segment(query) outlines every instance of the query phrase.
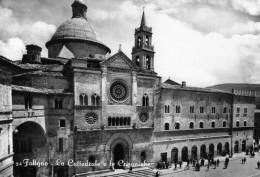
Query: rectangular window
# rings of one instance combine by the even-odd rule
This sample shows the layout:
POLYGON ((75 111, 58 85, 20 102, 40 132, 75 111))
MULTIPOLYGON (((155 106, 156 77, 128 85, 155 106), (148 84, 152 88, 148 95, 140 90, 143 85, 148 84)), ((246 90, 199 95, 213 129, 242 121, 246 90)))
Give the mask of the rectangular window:
POLYGON ((194 106, 190 106, 190 113, 194 113, 194 106))
POLYGON ((66 120, 62 119, 60 119, 59 122, 59 127, 64 128, 66 127, 66 120))
POLYGON ((204 107, 200 107, 200 113, 204 113, 204 107))
POLYGON ((237 112, 239 115, 240 111, 240 107, 237 107, 237 112))
POLYGON ((59 99, 57 98, 56 97, 54 105, 55 109, 63 109, 63 101, 60 97, 59 99))
POLYGON ((247 108, 244 108, 244 114, 247 114, 247 108))
POLYGON ((214 107, 212 107, 212 114, 215 114, 216 112, 216 108, 214 107))
POLYGON ((59 152, 63 152, 63 138, 59 138, 59 152))

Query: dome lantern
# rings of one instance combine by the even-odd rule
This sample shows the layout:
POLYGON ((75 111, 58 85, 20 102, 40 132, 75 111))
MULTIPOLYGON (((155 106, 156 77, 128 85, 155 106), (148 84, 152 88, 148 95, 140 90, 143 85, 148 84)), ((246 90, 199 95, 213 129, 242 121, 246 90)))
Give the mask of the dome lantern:
POLYGON ((82 17, 86 18, 87 6, 84 2, 83 0, 75 0, 71 6, 72 8, 72 18, 75 18, 82 17))

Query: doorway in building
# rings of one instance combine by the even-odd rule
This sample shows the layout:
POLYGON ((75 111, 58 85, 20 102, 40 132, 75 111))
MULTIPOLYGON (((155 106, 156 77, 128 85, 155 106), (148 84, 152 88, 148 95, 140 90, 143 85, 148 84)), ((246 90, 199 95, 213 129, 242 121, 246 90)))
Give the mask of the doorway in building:
POLYGON ((222 144, 220 143, 218 143, 217 148, 217 155, 222 155, 222 144))
POLYGON ((239 142, 237 140, 235 143, 234 149, 234 153, 238 153, 239 151, 239 142))
POLYGON ((177 148, 173 148, 171 152, 171 162, 176 163, 177 163, 178 159, 178 149, 177 148))
MULTIPOLYGON (((40 150, 44 152, 44 147, 46 144, 46 138, 45 133, 43 129, 40 124, 33 122, 29 121, 23 123, 16 128, 13 134, 14 147, 13 145, 14 154, 13 159, 14 159, 14 163, 22 163, 24 159, 28 159, 33 160, 30 158, 34 157, 35 160, 38 161, 37 156, 38 158, 41 154, 37 153, 37 155, 34 151, 34 149, 42 149, 40 150)), ((37 170, 39 170, 40 169, 35 166, 28 166, 23 165, 19 166, 14 166, 14 176, 27 177, 33 177, 37 176, 37 170)))
POLYGON ((245 152, 246 150, 246 140, 243 140, 242 143, 242 152, 245 152))
POLYGON ((167 153, 165 152, 166 153, 161 153, 161 161, 166 162, 167 162, 167 153))
POLYGON ((125 152, 122 144, 118 143, 114 148, 113 152, 114 156, 114 160, 115 168, 124 168, 122 167, 124 166, 120 165, 120 161, 123 161, 125 158, 125 153, 127 152, 125 152))
POLYGON ((210 144, 209 147, 209 154, 210 158, 214 158, 214 150, 215 152, 214 148, 214 144, 210 144))
POLYGON ((204 143, 202 146, 201 144, 200 151, 200 158, 207 158, 206 147, 206 146, 204 143))
POLYGON ((188 160, 188 148, 186 146, 182 148, 182 161, 183 161, 187 162, 188 160))
POLYGON ((225 144, 225 154, 223 155, 229 154, 229 143, 227 141, 225 144))
POLYGON ((191 158, 195 160, 197 159, 197 146, 193 146, 191 150, 191 158))

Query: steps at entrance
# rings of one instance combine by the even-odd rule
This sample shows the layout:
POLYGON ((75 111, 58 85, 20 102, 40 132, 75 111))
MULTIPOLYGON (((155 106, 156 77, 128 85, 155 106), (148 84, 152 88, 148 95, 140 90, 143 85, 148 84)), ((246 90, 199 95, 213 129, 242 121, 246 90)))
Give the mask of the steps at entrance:
POLYGON ((131 172, 133 173, 128 173, 128 172, 116 174, 108 175, 105 177, 154 177, 154 174, 152 170, 150 169, 144 169, 142 170, 138 170, 131 172))

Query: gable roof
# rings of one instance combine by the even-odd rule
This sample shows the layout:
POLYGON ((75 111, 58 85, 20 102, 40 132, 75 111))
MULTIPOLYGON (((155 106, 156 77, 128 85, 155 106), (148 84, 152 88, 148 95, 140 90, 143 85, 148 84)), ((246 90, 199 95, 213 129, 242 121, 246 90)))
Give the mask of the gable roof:
MULTIPOLYGON (((126 54, 125 54, 121 51, 118 52, 106 60, 101 63, 102 66, 109 66, 109 64, 110 64, 117 60, 122 60, 128 65, 130 69, 135 70, 136 70, 136 65, 128 58, 126 54)), ((110 66, 113 67, 119 68, 118 66, 110 66)))
POLYGON ((180 85, 180 84, 170 79, 168 79, 163 83, 166 83, 172 85, 180 85))

